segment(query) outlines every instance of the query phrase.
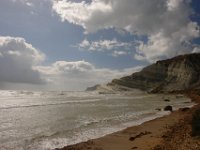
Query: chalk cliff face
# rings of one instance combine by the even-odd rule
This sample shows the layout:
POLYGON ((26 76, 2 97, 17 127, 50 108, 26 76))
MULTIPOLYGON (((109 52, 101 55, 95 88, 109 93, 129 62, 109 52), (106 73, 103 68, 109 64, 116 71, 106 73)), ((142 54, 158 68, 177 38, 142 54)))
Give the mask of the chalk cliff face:
POLYGON ((178 56, 171 59, 166 60, 158 61, 156 63, 146 67, 141 71, 133 74, 129 76, 123 77, 119 79, 115 79, 110 83, 108 83, 108 86, 113 87, 122 87, 117 89, 129 89, 133 88, 154 92, 167 92, 183 90, 200 88, 200 53, 196 53, 194 54, 190 54, 178 56))

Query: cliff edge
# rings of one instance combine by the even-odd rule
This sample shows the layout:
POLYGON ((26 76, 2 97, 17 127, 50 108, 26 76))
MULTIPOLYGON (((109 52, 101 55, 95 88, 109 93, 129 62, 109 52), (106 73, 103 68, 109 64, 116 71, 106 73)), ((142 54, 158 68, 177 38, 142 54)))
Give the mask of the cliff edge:
POLYGON ((118 86, 140 89, 142 90, 154 92, 169 92, 185 90, 192 89, 199 89, 200 87, 200 53, 193 53, 195 54, 190 54, 177 56, 173 58, 156 62, 156 63, 146 67, 142 70, 139 72, 133 73, 132 75, 120 78, 121 79, 115 79, 110 83, 106 84, 109 86, 113 87, 117 85, 118 86))
MULTIPOLYGON (((170 92, 187 90, 200 89, 200 53, 194 53, 192 54, 180 55, 170 59, 158 61, 155 63, 142 69, 140 72, 133 73, 132 75, 126 76, 119 79, 115 79, 111 82, 106 85, 103 86, 104 92, 105 90, 112 91, 129 91, 133 89, 139 89, 144 91, 153 92, 170 92)), ((90 88, 90 90, 97 90, 102 89, 101 85, 100 85, 90 88)))

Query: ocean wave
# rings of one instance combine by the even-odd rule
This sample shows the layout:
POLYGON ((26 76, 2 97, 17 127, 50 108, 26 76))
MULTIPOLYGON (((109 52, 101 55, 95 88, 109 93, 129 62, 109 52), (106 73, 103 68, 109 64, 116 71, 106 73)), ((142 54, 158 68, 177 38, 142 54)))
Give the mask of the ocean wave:
POLYGON ((107 118, 107 119, 96 121, 95 120, 88 122, 84 125, 72 130, 68 130, 60 132, 57 132, 49 136, 40 136, 36 138, 29 142, 28 148, 31 150, 36 149, 41 149, 45 150, 57 148, 60 148, 64 146, 86 141, 92 139, 98 138, 127 128, 131 126, 135 126, 154 119, 169 114, 169 112, 163 112, 158 112, 154 114, 144 116, 139 119, 139 118, 134 120, 134 119, 120 124, 116 124, 111 126, 106 125, 104 126, 99 126, 95 128, 80 129, 86 125, 97 124, 106 120, 111 120, 107 118))
POLYGON ((89 103, 94 102, 101 101, 101 99, 93 99, 89 100, 77 100, 69 101, 54 103, 47 103, 43 104, 39 103, 41 104, 36 104, 22 105, 7 106, 0 106, 0 110, 3 109, 15 109, 22 108, 37 107, 42 107, 54 105, 58 105, 69 104, 76 104, 89 103))

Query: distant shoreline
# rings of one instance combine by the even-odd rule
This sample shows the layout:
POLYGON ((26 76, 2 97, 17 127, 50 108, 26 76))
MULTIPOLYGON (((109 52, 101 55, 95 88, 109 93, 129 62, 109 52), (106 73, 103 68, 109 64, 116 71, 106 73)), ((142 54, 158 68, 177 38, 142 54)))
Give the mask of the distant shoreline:
MULTIPOLYGON (((200 108, 199 104, 198 104, 189 109, 190 108, 180 109, 178 110, 173 112, 169 115, 151 120, 143 123, 141 125, 130 127, 124 130, 120 131, 95 139, 90 140, 86 142, 82 142, 74 145, 66 146, 62 148, 58 148, 55 150, 89 150, 87 149, 94 150, 128 150, 132 149, 147 150, 149 149, 156 150, 156 146, 161 146, 159 145, 165 146, 163 140, 165 136, 164 134, 167 133, 172 127, 177 125, 180 121, 189 116, 190 116, 191 119, 191 116, 196 109, 200 108)), ((196 98, 194 94, 192 95, 186 95, 191 98, 192 101, 198 102, 200 98, 196 98)))

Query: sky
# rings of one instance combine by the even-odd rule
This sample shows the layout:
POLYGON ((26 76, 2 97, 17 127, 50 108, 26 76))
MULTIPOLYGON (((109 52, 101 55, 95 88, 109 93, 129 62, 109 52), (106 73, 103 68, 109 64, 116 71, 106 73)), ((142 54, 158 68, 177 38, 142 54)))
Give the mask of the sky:
POLYGON ((128 75, 141 70, 144 67, 161 59, 165 59, 182 54, 200 52, 200 4, 199 0, 0 0, 0 89, 31 90, 64 90, 68 91, 83 90, 90 86, 109 82, 113 79, 128 75))

